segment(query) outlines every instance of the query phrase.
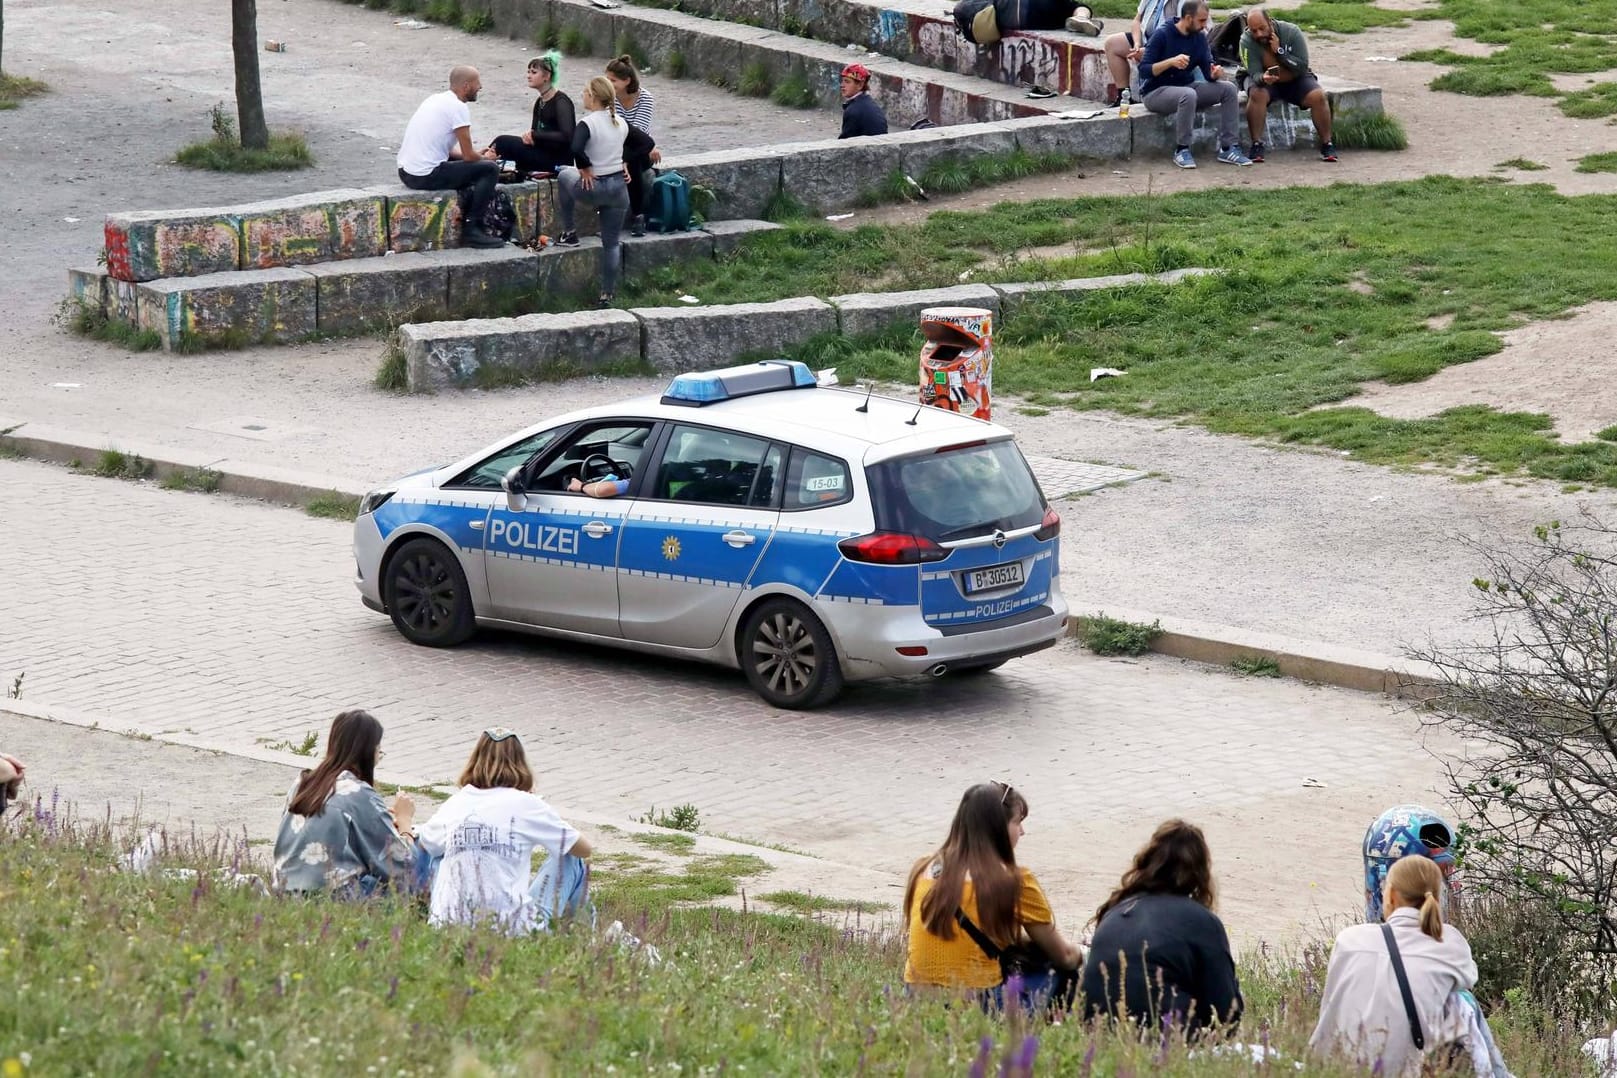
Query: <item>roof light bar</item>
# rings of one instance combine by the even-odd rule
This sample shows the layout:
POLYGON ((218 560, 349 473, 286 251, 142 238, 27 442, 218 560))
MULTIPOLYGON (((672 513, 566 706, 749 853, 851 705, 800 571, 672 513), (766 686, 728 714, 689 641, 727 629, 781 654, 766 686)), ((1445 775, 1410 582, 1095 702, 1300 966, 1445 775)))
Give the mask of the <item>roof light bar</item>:
POLYGON ((672 380, 661 399, 662 404, 692 407, 699 407, 726 400, 763 393, 816 387, 816 377, 805 362, 777 359, 706 372, 692 372, 679 375, 672 380))

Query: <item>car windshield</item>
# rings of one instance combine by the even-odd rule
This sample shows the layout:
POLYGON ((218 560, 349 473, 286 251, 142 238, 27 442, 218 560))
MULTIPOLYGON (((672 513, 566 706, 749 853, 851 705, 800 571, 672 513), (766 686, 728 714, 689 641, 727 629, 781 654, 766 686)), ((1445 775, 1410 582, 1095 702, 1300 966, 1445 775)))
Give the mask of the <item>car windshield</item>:
POLYGON ((1006 530, 1037 526, 1043 519, 1045 503, 1035 478, 1014 442, 1008 439, 989 443, 976 443, 882 462, 869 468, 878 529, 925 536, 939 543, 1006 530))

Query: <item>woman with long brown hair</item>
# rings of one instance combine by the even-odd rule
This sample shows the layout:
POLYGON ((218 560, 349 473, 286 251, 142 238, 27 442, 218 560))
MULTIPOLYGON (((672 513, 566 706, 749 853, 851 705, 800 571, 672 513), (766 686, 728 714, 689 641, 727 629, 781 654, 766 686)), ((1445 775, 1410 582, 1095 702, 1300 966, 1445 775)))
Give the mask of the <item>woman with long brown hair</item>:
POLYGON ((1464 1042, 1471 1026, 1467 1007, 1454 1005, 1456 994, 1472 990, 1478 973, 1468 942, 1457 929, 1442 922, 1441 897, 1446 885, 1440 866, 1430 858, 1414 853, 1395 862, 1387 873, 1384 891, 1384 924, 1355 925, 1339 932, 1331 953, 1318 1023, 1310 1040, 1310 1051, 1319 1056, 1341 1055, 1390 1078, 1419 1073, 1425 1059, 1447 1069, 1459 1058, 1472 1070, 1464 1042), (1409 993, 1399 984, 1399 965, 1409 993))
POLYGON ((524 934, 547 923, 551 913, 561 913, 566 904, 564 861, 590 857, 591 845, 573 828, 564 822, 550 805, 533 792, 534 777, 517 733, 499 726, 482 731, 459 778, 460 787, 421 828, 420 843, 429 856, 443 857, 431 889, 430 922, 436 925, 487 922, 512 934, 524 934), (545 850, 557 894, 532 894, 532 853, 536 848, 545 850))
POLYGON ((372 785, 383 732, 381 724, 366 711, 355 709, 340 713, 333 720, 327 740, 326 755, 314 769, 304 771, 290 791, 274 847, 274 883, 278 890, 293 893, 331 892, 347 896, 366 895, 391 885, 407 886, 412 879, 417 852, 413 833, 414 801, 406 794, 397 794, 391 811, 372 785))
POLYGON ((630 202, 630 235, 636 237, 645 235, 645 175, 661 158, 661 152, 657 150, 653 130, 655 99, 651 91, 642 85, 640 75, 631 55, 623 54, 607 62, 604 73, 614 87, 616 112, 628 123, 631 132, 625 147, 624 159, 628 170, 628 191, 630 202))
POLYGON ((1213 909, 1216 896, 1209 849, 1201 829, 1183 820, 1174 818, 1161 824, 1137 854, 1117 886, 1095 913, 1097 925, 1081 982, 1086 1018, 1103 1014, 1129 1018, 1155 1029, 1165 1020, 1191 1034, 1213 1025, 1232 1025, 1240 1020, 1243 1004, 1226 930, 1213 909))
POLYGON ((1056 927, 1049 902, 1034 875, 1016 863, 1015 848, 1022 836, 1029 805, 1021 794, 1007 783, 991 782, 972 786, 963 794, 944 845, 916 862, 909 874, 904 901, 904 916, 908 931, 908 956, 904 976, 906 985, 978 990, 986 1002, 1001 1004, 1000 987, 1005 979, 996 953, 1032 941, 1058 969, 1075 969, 1081 953, 1056 927))

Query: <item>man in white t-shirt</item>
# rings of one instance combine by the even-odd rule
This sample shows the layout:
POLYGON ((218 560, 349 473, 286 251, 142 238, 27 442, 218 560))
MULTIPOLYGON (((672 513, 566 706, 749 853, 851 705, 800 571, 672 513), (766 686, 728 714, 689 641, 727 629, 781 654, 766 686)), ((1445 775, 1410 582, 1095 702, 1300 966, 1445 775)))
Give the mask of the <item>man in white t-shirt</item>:
POLYGON ((456 66, 449 74, 449 89, 426 98, 409 121, 396 158, 400 181, 415 190, 470 189, 470 197, 463 223, 462 238, 465 245, 490 248, 504 246, 504 240, 485 231, 480 224, 484 212, 495 193, 498 177, 498 163, 484 158, 472 147, 468 103, 476 101, 481 87, 479 73, 471 66, 456 66))

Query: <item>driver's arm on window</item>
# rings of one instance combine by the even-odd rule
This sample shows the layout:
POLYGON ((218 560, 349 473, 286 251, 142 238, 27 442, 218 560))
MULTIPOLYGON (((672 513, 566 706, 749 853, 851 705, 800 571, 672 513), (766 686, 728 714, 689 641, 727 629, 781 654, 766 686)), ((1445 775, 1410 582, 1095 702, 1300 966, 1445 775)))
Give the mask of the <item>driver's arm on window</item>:
POLYGON ((569 481, 568 488, 569 492, 582 492, 594 498, 608 498, 616 496, 625 492, 629 485, 629 481, 612 478, 607 478, 584 483, 576 477, 569 481))

